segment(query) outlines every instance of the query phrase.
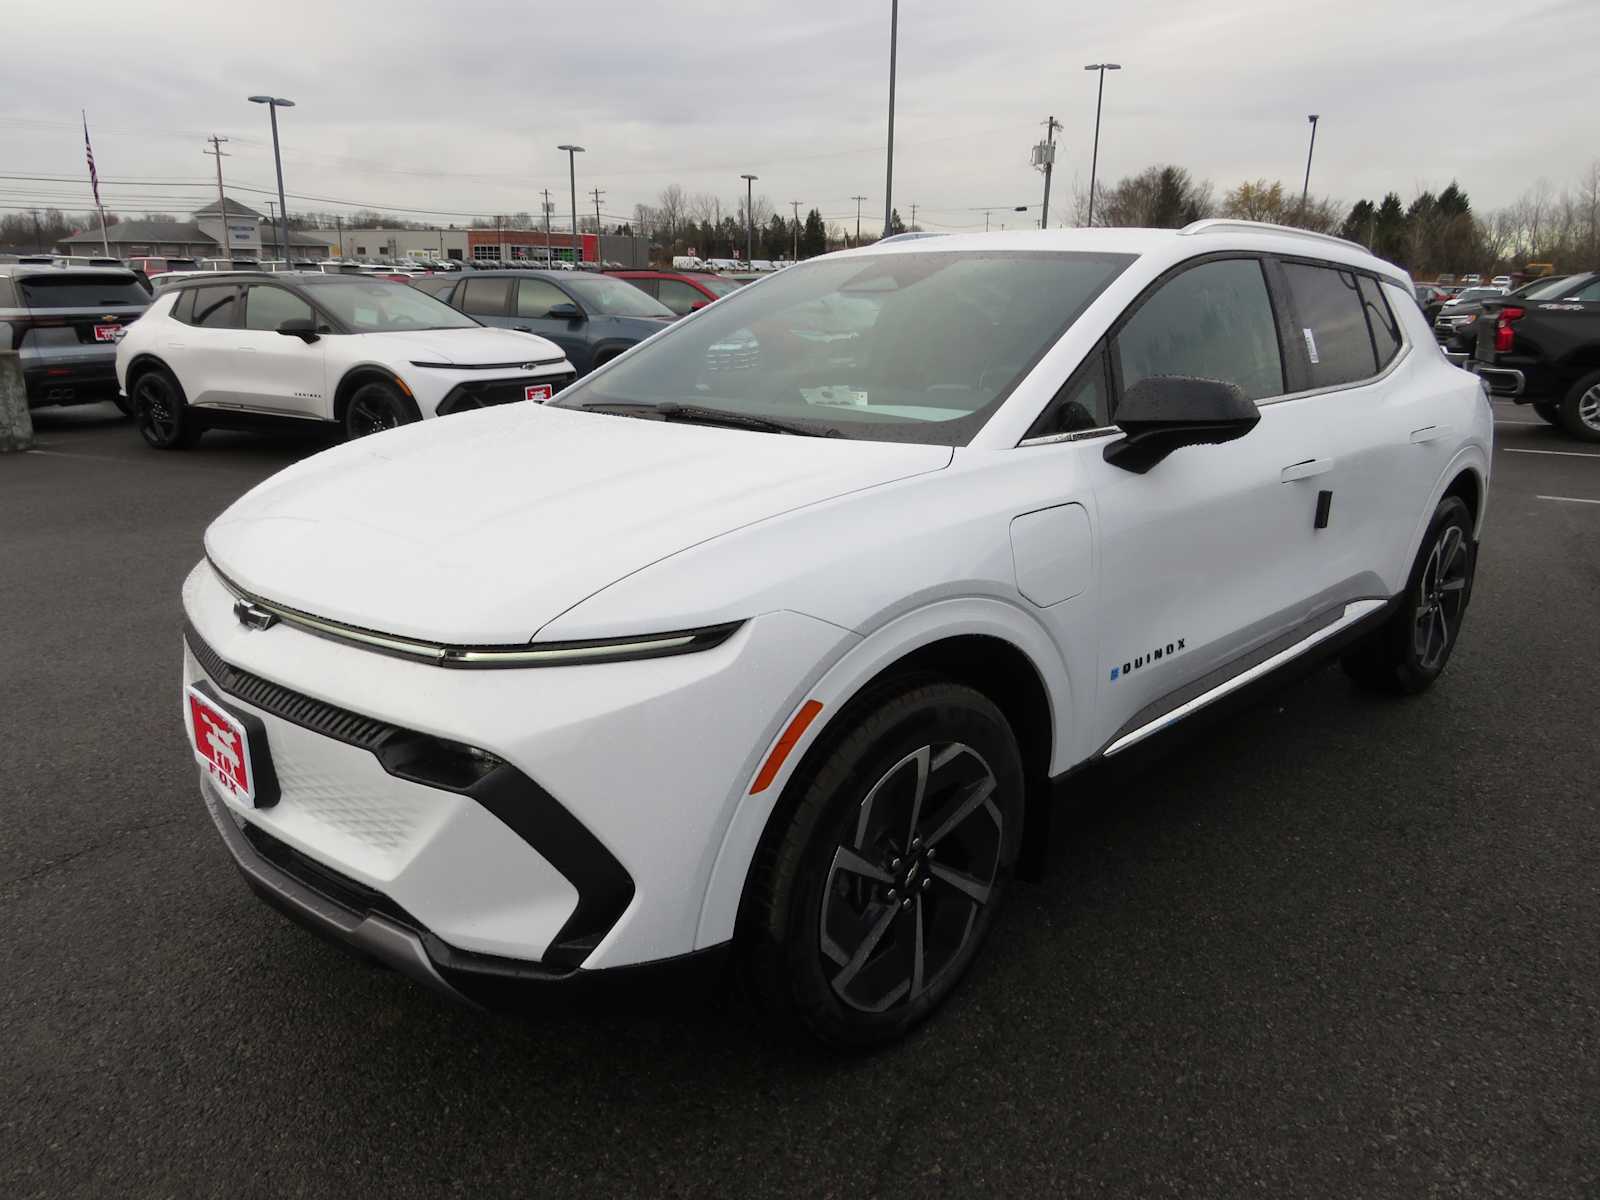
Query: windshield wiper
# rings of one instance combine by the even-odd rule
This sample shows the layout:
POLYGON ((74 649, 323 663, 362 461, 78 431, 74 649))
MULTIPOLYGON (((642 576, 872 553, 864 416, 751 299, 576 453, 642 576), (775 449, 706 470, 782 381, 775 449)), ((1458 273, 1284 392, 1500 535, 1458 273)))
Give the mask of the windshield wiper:
POLYGON ((727 411, 704 406, 672 402, 661 404, 618 402, 598 402, 584 405, 583 409, 591 411, 613 411, 634 415, 656 414, 664 421, 676 421, 732 426, 811 437, 843 437, 838 429, 830 427, 819 428, 781 419, 727 411))

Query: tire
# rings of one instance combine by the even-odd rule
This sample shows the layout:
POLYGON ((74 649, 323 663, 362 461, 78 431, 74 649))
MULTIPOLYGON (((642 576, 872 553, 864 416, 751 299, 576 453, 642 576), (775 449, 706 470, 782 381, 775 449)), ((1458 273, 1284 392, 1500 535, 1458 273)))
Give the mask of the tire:
POLYGON ((119 389, 117 394, 113 397, 113 402, 118 409, 124 416, 131 417, 134 415, 134 411, 133 404, 130 398, 124 396, 119 389))
POLYGON ((1600 442, 1600 370, 1578 380, 1559 403, 1557 423, 1570 435, 1583 441, 1600 442))
POLYGON ((1556 402, 1548 401, 1534 401, 1530 404, 1534 411, 1541 419, 1550 424, 1559 427, 1561 423, 1559 412, 1559 406, 1556 402))
POLYGON ((1022 837, 1024 773, 1015 736, 998 708, 979 692, 959 684, 910 682, 869 708, 817 762, 797 774, 757 855, 745 901, 745 965, 754 993, 773 1019, 838 1048, 868 1048, 896 1040, 935 1010, 953 990, 983 943, 1012 875, 1022 837))
POLYGON ((1443 498, 1430 523, 1397 609, 1385 624, 1351 650, 1341 661, 1346 673, 1361 687, 1388 694, 1419 694, 1432 685, 1444 669, 1455 646, 1470 599, 1475 572, 1477 548, 1472 537, 1472 518, 1465 504, 1454 496, 1443 498))
POLYGON ((414 402, 402 395, 398 388, 386 382, 372 381, 361 385, 352 393, 345 406, 342 423, 345 440, 353 440, 420 420, 421 416, 414 402))
POLYGON ((136 427, 147 444, 153 448, 164 450, 193 448, 203 430, 188 406, 180 384, 170 372, 163 368, 151 368, 140 374, 135 381, 129 401, 136 427))

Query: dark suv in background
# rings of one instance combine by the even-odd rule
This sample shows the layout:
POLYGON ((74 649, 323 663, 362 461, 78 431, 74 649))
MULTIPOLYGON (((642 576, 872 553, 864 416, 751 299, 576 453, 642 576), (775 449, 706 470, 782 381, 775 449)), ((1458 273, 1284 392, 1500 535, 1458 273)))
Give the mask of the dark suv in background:
POLYGON ((143 313, 151 297, 134 272, 125 268, 83 268, 13 264, 0 266, 0 349, 15 349, 20 354, 30 408, 113 400, 127 413, 127 403, 120 397, 115 369, 115 351, 123 329, 143 313))
POLYGON ((534 333, 559 345, 579 377, 669 325, 677 314, 626 281, 594 274, 535 270, 478 270, 464 277, 422 277, 410 283, 488 325, 534 333))

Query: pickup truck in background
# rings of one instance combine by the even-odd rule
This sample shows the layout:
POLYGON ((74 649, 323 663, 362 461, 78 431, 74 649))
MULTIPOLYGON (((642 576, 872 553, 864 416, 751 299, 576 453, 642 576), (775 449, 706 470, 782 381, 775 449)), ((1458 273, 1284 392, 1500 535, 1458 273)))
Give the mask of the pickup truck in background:
POLYGON ((1513 399, 1520 404, 1531 404, 1540 417, 1581 440, 1600 443, 1600 272, 1583 272, 1567 278, 1550 295, 1548 289, 1533 288, 1527 295, 1483 301, 1484 314, 1476 323, 1478 330, 1471 366, 1485 381, 1492 395, 1513 399))

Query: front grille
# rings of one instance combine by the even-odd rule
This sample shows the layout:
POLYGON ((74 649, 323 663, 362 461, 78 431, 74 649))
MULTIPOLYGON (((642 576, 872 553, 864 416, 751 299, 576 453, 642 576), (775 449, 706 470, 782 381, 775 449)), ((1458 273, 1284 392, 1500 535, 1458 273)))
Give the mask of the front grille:
POLYGON ((454 387, 439 405, 437 411, 440 415, 505 404, 523 402, 526 398, 525 390, 528 386, 549 384, 557 394, 575 378, 573 371, 557 375, 527 376, 514 378, 465 382, 454 387))
POLYGON ((185 636, 192 653, 208 676, 226 692, 262 710, 299 726, 348 744, 376 753, 387 740, 401 732, 398 728, 380 720, 364 716, 294 691, 228 664, 202 639, 191 624, 186 624, 185 636))
POLYGON ((260 856, 296 881, 337 905, 355 914, 379 913, 420 929, 420 923, 392 900, 380 892, 357 882, 299 852, 253 823, 245 821, 242 828, 243 835, 260 856))

